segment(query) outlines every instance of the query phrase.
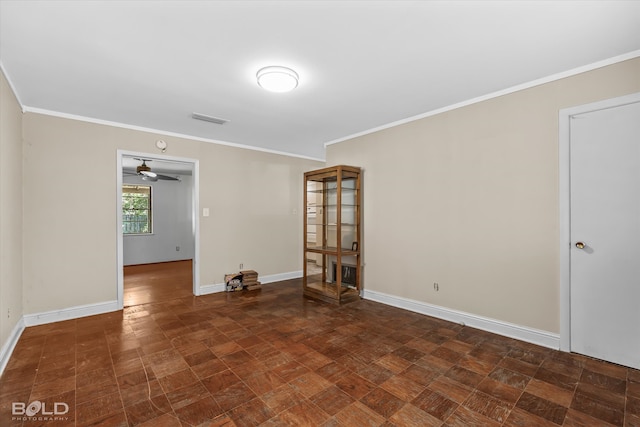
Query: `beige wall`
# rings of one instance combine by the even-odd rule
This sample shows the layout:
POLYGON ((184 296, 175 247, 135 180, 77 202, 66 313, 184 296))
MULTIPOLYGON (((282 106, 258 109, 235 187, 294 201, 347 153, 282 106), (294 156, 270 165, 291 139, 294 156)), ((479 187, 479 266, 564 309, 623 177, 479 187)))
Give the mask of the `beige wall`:
POLYGON ((19 105, 3 73, 0 70, 0 250, 0 348, 6 343, 9 336, 23 314, 22 306, 23 302, 22 283, 22 141, 21 137, 22 127, 22 113, 19 105))
POLYGON ((261 276, 302 270, 302 173, 320 167, 324 163, 185 139, 31 113, 24 115, 24 312, 29 314, 115 300, 117 279, 116 238, 117 149, 159 154, 154 144, 157 139, 164 139, 170 145, 165 155, 198 159, 200 169, 200 208, 209 207, 212 215, 200 218, 200 285, 222 284, 224 274, 237 271, 240 261, 247 268, 257 270, 261 276))
POLYGON ((640 91, 640 59, 634 59, 475 104, 329 146, 327 150, 327 165, 346 164, 364 167, 364 288, 558 334, 560 313, 559 294, 558 113, 560 109, 640 91), (439 291, 434 291, 433 282, 439 282, 439 291))

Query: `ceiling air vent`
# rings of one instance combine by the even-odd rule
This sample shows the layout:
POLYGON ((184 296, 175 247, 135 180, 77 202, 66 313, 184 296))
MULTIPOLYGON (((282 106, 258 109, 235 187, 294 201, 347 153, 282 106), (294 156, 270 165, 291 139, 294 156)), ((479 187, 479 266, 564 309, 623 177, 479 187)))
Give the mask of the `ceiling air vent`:
POLYGON ((214 123, 220 125, 222 125, 230 121, 230 120, 225 119, 206 115, 194 112, 193 114, 192 112, 192 118, 195 119, 209 122, 214 123))

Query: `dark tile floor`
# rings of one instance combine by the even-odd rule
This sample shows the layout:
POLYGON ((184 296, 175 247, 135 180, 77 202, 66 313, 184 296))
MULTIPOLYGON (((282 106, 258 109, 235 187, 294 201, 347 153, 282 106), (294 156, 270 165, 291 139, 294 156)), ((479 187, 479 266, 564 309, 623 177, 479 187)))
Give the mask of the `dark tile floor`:
POLYGON ((192 297, 128 308, 120 312, 29 328, 25 330, 0 381, 0 426, 136 425, 155 426, 442 426, 640 426, 640 371, 540 347, 368 301, 360 301, 339 307, 302 298, 300 280, 264 285, 261 291, 192 297), (56 401, 69 405, 68 420, 12 420, 11 403, 41 401, 48 412, 52 412, 56 401))

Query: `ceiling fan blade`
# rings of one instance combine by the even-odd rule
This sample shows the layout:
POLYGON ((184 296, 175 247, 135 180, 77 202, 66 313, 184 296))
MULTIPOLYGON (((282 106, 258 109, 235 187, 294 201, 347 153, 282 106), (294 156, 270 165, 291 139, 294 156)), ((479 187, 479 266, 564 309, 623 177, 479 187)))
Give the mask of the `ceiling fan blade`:
POLYGON ((156 181, 161 180, 180 181, 180 179, 176 177, 166 175, 158 174, 154 172, 142 170, 138 172, 140 176, 141 175, 143 180, 147 181, 151 181, 155 182, 156 181))
POLYGON ((180 181, 181 180, 177 177, 169 176, 168 175, 156 174, 156 178, 162 180, 180 181))

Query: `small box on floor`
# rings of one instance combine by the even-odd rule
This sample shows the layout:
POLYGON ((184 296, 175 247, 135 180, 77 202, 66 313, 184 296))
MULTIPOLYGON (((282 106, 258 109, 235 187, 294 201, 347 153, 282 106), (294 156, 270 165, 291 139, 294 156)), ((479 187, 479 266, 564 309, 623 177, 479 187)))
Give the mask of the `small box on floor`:
POLYGON ((244 270, 240 272, 242 273, 242 280, 244 288, 248 290, 255 290, 261 288, 261 284, 258 280, 258 273, 253 270, 244 270))
POLYGON ((253 270, 244 270, 239 273, 229 274, 225 275, 225 289, 227 292, 240 291, 244 289, 249 290, 256 290, 261 288, 261 284, 258 280, 258 273, 253 270))
POLYGON ((239 291, 243 289, 242 273, 235 273, 233 274, 229 274, 225 275, 225 288, 226 292, 239 291))

